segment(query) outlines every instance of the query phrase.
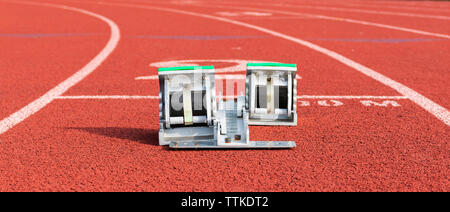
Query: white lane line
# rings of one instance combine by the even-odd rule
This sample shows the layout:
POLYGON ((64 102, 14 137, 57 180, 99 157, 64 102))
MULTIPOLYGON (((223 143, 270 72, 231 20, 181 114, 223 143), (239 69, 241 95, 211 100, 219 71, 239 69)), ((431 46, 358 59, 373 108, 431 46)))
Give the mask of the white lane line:
POLYGON ((158 75, 151 75, 149 76, 144 76, 136 77, 135 80, 157 80, 159 79, 158 75))
MULTIPOLYGON (((246 79, 246 75, 240 74, 235 74, 231 75, 215 75, 215 79, 218 80, 244 80, 246 79)), ((135 80, 159 80, 158 75, 152 75, 148 76, 144 76, 136 77, 135 80)))
POLYGON ((336 52, 327 49, 307 41, 303 40, 284 34, 270 30, 265 28, 250 24, 230 19, 204 14, 180 10, 160 7, 136 5, 137 4, 105 3, 101 2, 106 5, 116 5, 126 7, 138 8, 163 11, 194 16, 220 21, 257 30, 301 45, 321 53, 330 57, 346 65, 371 78, 378 81, 383 84, 390 87, 417 104, 424 109, 449 126, 450 126, 450 112, 445 108, 406 86, 387 77, 336 52))
POLYGON ((80 96, 59 96, 55 98, 58 99, 159 99, 159 97, 157 96, 150 96, 128 95, 82 95, 80 96))
POLYGON ((233 6, 202 5, 200 6, 205 7, 222 8, 237 9, 254 10, 268 12, 290 15, 298 16, 302 15, 306 17, 310 17, 320 19, 328 20, 339 21, 358 24, 383 28, 394 30, 407 32, 417 34, 450 39, 450 35, 440 33, 436 33, 430 32, 414 29, 409 28, 390 25, 372 22, 357 20, 353 19, 336 17, 306 13, 302 13, 286 11, 274 10, 258 8, 249 7, 233 6))
POLYGON ((404 96, 329 96, 305 95, 301 95, 296 97, 299 99, 408 99, 408 97, 404 96))
MULTIPOLYGON (((153 96, 131 95, 76 95, 72 96, 70 95, 67 95, 63 96, 59 96, 55 98, 57 99, 70 100, 75 100, 84 99, 89 100, 89 99, 93 100, 98 99, 100 100, 105 99, 113 99, 111 100, 118 99, 159 99, 159 97, 157 96, 153 96)), ((356 96, 352 95, 346 96, 336 96, 316 95, 301 95, 296 97, 298 98, 296 99, 408 99, 408 97, 402 96, 367 96, 369 95, 361 96, 356 96)), ((238 96, 223 96, 221 97, 225 99, 235 98, 238 96)))
POLYGON ((30 116, 42 109, 60 95, 89 75, 91 73, 111 54, 117 45, 120 39, 120 31, 117 25, 111 20, 98 14, 85 10, 64 5, 45 3, 23 2, 13 2, 16 3, 40 6, 52 7, 77 12, 94 17, 108 24, 111 31, 111 36, 105 47, 87 64, 71 76, 50 90, 40 97, 6 118, 0 121, 0 134, 4 133, 30 116))

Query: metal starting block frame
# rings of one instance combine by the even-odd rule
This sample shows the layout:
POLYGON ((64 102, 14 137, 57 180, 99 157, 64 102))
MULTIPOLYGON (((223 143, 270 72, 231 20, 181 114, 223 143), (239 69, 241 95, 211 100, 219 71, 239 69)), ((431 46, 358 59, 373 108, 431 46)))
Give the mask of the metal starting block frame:
MULTIPOLYGON (((159 145, 169 145, 170 148, 185 149, 203 149, 226 148, 232 149, 255 148, 292 148, 296 146, 295 142, 291 141, 250 141, 248 128, 249 122, 249 110, 248 94, 254 92, 247 85, 253 81, 248 79, 249 71, 247 69, 247 78, 246 97, 242 94, 235 99, 227 100, 223 100, 221 96, 217 100, 216 96, 214 70, 214 66, 184 66, 180 67, 159 68, 158 71, 160 90, 159 95, 159 123, 160 127, 159 136, 159 145)), ((287 124, 279 124, 279 122, 285 123, 295 121, 297 121, 296 117, 291 119, 284 119, 284 115, 271 112, 280 112, 276 110, 266 112, 263 121, 264 125, 289 125, 287 124)), ((265 73, 272 78, 278 80, 275 75, 296 81, 294 72, 294 78, 290 78, 285 73, 291 73, 290 69, 286 72, 276 73, 267 69, 267 70, 256 69, 255 74, 265 73)), ((260 122, 254 122, 255 126, 260 122)), ((269 104, 273 104, 273 97, 272 100, 269 104)), ((273 95, 274 92, 266 95, 273 95)), ((275 86, 279 85, 278 81, 275 86)), ((253 71, 249 74, 252 75, 253 71)))
POLYGON ((297 126, 297 121, 296 103, 297 87, 296 73, 297 69, 296 64, 268 63, 247 63, 246 84, 246 108, 249 112, 249 125, 282 125, 297 126))
POLYGON ((210 141, 216 140, 213 127, 213 122, 216 110, 214 66, 182 66, 184 67, 159 68, 158 71, 160 90, 159 95, 159 123, 160 127, 159 136, 159 145, 168 145, 172 142, 201 140, 210 141))

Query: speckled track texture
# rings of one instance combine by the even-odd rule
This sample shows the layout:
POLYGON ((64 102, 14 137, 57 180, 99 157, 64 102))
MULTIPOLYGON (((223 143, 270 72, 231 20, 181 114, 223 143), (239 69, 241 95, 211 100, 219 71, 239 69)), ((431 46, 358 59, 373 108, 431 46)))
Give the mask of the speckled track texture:
POLYGON ((288 0, 276 1, 262 0, 226 1, 186 0, 156 1, 134 0, 59 0, 0 0, 0 133, 0 186, 0 191, 449 191, 450 89, 450 2, 342 0, 288 0), (244 75, 243 61, 268 61, 298 64, 298 127, 250 126, 251 140, 293 140, 298 147, 288 150, 203 150, 175 151, 158 145, 158 84, 156 78, 158 64, 183 64, 182 60, 195 60, 194 64, 209 65, 228 71, 227 75, 244 75))

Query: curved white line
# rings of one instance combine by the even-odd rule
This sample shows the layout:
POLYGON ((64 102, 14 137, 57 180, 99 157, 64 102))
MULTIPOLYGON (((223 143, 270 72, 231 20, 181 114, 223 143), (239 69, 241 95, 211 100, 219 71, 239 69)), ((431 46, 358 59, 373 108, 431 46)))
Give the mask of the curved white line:
POLYGON ((113 5, 127 7, 157 10, 206 18, 224 22, 257 30, 283 39, 288 40, 324 54, 350 67, 371 78, 376 80, 385 85, 390 87, 417 104, 424 109, 449 126, 450 126, 450 112, 445 108, 406 86, 387 77, 338 53, 319 46, 310 42, 277 32, 265 28, 242 22, 220 17, 204 14, 180 10, 160 7, 138 5, 134 4, 96 2, 100 4, 113 5))
POLYGON ((101 20, 109 25, 111 32, 110 38, 106 45, 97 56, 96 56, 87 64, 70 77, 59 84, 40 97, 6 118, 0 121, 0 134, 4 133, 27 118, 40 110, 59 96, 93 72, 113 51, 117 45, 120 39, 120 31, 117 25, 111 20, 98 14, 82 9, 61 5, 46 3, 22 2, 13 2, 17 3, 33 5, 52 7, 61 9, 70 10, 94 17, 101 20))
POLYGON ((408 99, 407 97, 403 96, 352 96, 354 95, 348 96, 330 96, 324 95, 320 96, 314 95, 300 95, 302 96, 297 96, 298 99, 408 99))

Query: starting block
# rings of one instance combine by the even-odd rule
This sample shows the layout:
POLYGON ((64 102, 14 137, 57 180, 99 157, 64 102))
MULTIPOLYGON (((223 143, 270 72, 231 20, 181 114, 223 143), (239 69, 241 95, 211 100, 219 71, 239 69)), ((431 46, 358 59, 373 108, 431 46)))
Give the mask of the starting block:
POLYGON ((296 103, 297 87, 296 73, 297 69, 296 64, 268 63, 247 63, 246 82, 246 108, 249 112, 249 125, 284 125, 297 126, 297 121, 296 103))
POLYGON ((216 111, 214 66, 185 66, 184 67, 160 68, 158 71, 160 90, 159 95, 159 123, 160 127, 159 136, 159 145, 167 145, 174 141, 199 140, 214 140, 213 119, 216 111))
MULTIPOLYGON (((249 123, 248 100, 248 95, 245 96, 242 94, 235 99, 223 100, 220 94, 216 100, 214 66, 184 66, 182 67, 160 68, 158 71, 160 90, 159 95, 159 123, 160 127, 159 136, 159 145, 169 145, 170 148, 188 149, 213 148, 292 148, 296 146, 295 142, 291 141, 250 141, 248 127, 249 123)), ((278 123, 279 119, 266 117, 264 124, 269 122, 278 123)), ((273 76, 272 71, 269 76, 273 76)), ((279 108, 274 106, 272 109, 279 108)), ((266 113, 270 115, 274 113, 266 113)))

